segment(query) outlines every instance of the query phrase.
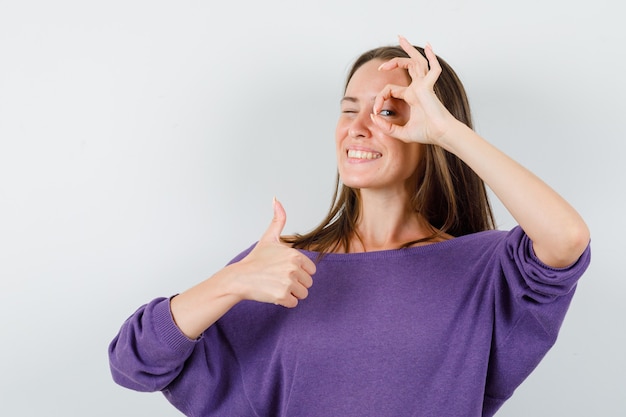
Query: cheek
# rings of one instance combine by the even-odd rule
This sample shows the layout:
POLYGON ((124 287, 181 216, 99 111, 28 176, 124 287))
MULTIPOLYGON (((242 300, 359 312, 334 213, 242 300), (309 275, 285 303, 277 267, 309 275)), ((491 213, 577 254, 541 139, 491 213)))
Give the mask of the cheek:
POLYGON ((403 151, 402 149, 402 154, 404 155, 403 162, 408 170, 414 170, 422 163, 424 152, 423 145, 419 144, 412 144, 407 146, 403 151))
POLYGON ((348 129, 344 123, 338 122, 336 126, 335 133, 335 141, 337 150, 338 152, 344 139, 347 137, 348 129))
POLYGON ((348 123, 345 122, 340 119, 337 123, 336 125, 335 132, 335 137, 337 142, 338 142, 346 136, 347 136, 348 128, 348 123))

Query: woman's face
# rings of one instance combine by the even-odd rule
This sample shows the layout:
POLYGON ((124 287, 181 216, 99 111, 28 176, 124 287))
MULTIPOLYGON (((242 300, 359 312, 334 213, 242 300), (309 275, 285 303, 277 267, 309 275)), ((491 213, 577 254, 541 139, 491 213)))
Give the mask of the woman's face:
MULTIPOLYGON (((341 101, 341 114, 336 127, 336 147, 339 173, 343 183, 350 187, 360 189, 406 189, 407 182, 415 172, 422 157, 423 145, 415 143, 406 143, 385 134, 374 124, 370 117, 376 95, 388 84, 408 86, 411 80, 405 70, 377 71, 383 60, 372 60, 361 66, 354 74, 347 86, 345 95, 341 101)), ((392 99, 386 101, 379 115, 395 124, 404 125, 409 119, 409 106, 402 100, 392 99)))

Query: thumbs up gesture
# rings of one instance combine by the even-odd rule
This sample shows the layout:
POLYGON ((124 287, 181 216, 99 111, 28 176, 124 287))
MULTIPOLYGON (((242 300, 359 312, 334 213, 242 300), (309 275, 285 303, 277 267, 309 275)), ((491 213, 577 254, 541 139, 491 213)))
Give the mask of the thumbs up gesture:
POLYGON ((270 225, 253 250, 244 258, 236 264, 239 272, 237 281, 244 299, 277 304, 291 308, 297 306, 298 301, 308 297, 308 290, 313 283, 312 276, 316 270, 315 264, 310 259, 300 252, 281 242, 280 237, 286 222, 286 214, 282 205, 275 198, 274 203, 274 215, 270 225))

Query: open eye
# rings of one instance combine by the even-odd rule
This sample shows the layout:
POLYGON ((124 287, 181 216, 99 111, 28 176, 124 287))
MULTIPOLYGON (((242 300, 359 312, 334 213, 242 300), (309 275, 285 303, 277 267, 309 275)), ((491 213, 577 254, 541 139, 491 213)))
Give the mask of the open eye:
POLYGON ((390 110, 382 109, 384 110, 380 110, 378 114, 381 116, 385 116, 389 117, 390 116, 394 116, 396 113, 394 111, 390 110))

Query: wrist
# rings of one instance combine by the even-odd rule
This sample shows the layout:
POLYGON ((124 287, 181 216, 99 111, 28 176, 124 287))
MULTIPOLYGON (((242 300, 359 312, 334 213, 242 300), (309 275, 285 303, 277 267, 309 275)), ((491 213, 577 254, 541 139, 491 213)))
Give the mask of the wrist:
POLYGON ((215 297, 223 300, 228 304, 232 306, 247 298, 245 286, 239 278, 241 274, 239 263, 233 263, 221 269, 210 278, 206 282, 211 284, 214 290, 215 297))
POLYGON ((174 297, 170 301, 170 309, 175 323, 186 336, 192 340, 196 338, 242 299, 233 288, 229 272, 224 268, 209 278, 193 287, 174 297))
POLYGON ((455 118, 450 126, 440 137, 436 144, 447 151, 456 155, 458 154, 459 145, 467 141, 472 136, 476 134, 470 127, 455 118))

